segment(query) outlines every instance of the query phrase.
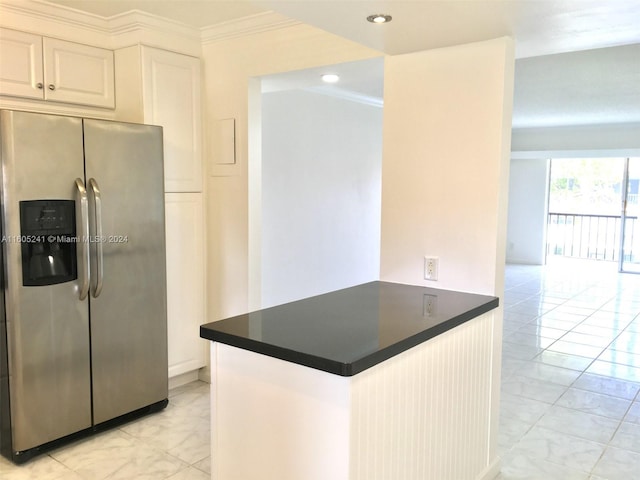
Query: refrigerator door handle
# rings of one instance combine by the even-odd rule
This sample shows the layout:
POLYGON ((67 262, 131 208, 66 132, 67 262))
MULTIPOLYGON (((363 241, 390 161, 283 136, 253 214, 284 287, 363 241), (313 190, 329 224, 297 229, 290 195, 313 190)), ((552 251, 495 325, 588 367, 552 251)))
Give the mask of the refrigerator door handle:
POLYGON ((80 212, 79 219, 81 239, 78 243, 80 250, 79 260, 80 266, 79 270, 80 282, 80 288, 79 299, 84 300, 87 296, 89 291, 90 279, 89 260, 90 262, 89 241, 88 197, 82 178, 76 178, 75 182, 79 199, 80 212))
POLYGON ((103 246, 102 213, 101 196, 100 189, 95 179, 92 178, 88 181, 93 195, 95 229, 96 235, 95 243, 96 249, 96 280, 95 287, 93 288, 92 297, 97 298, 100 294, 103 287, 103 277, 104 269, 103 246))

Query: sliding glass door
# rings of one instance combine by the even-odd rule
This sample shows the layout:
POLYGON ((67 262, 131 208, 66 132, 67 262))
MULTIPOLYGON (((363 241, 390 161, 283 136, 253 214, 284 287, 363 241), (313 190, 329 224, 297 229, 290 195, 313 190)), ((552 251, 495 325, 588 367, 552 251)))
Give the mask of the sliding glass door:
POLYGON ((640 179, 640 158, 627 158, 625 162, 624 177, 623 184, 627 187, 622 189, 622 203, 621 222, 622 230, 621 239, 620 272, 640 273, 640 222, 638 218, 640 215, 640 205, 638 199, 640 179))

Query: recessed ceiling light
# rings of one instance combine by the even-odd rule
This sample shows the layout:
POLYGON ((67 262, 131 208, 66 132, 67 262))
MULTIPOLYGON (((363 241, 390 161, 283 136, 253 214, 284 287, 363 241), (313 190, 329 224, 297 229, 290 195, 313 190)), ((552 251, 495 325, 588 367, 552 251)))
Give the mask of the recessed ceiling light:
POLYGON ((321 77, 322 81, 323 81, 327 83, 335 83, 339 81, 339 75, 335 74, 323 74, 321 77))
POLYGON ((367 21, 371 22, 372 23, 381 24, 390 22, 392 19, 391 15, 381 14, 375 14, 367 17, 367 21))

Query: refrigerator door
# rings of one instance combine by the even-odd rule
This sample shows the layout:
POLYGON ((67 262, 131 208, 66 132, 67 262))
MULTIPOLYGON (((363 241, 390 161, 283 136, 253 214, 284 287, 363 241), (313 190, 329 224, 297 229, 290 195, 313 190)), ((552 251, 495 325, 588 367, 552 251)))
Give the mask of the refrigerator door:
POLYGON ((158 127, 84 119, 86 180, 90 201, 91 234, 103 234, 92 243, 90 310, 94 411, 94 423, 100 423, 167 398, 168 393, 167 334, 162 129, 158 127))
POLYGON ((80 119, 22 112, 0 111, 0 133, 2 141, 2 208, 4 263, 4 283, 12 438, 12 451, 24 451, 91 426, 91 401, 88 302, 79 300, 79 280, 45 286, 23 286, 20 237, 21 233, 19 201, 42 199, 76 200, 77 190, 74 178, 83 176, 82 123, 80 119))

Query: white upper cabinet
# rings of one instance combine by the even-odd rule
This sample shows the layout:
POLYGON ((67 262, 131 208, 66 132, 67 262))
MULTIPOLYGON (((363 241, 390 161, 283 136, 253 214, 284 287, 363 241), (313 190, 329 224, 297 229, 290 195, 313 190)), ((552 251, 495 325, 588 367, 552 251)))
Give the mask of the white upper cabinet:
POLYGON ((198 192, 202 190, 201 114, 200 75, 200 62, 197 58, 145 46, 142 49, 142 91, 145 122, 163 126, 164 130, 165 180, 165 191, 170 192, 198 192))
POLYGON ((115 108, 114 60, 112 51, 95 47, 40 36, 18 31, 1 28, 0 33, 0 94, 11 96, 106 108, 115 108))
POLYGON ((39 99, 43 99, 44 92, 42 53, 42 36, 6 29, 0 27, 0 94, 39 99))
POLYGON ((94 47, 45 37, 43 41, 45 92, 45 99, 54 101, 110 108, 115 108, 114 69, 113 51, 94 47))

